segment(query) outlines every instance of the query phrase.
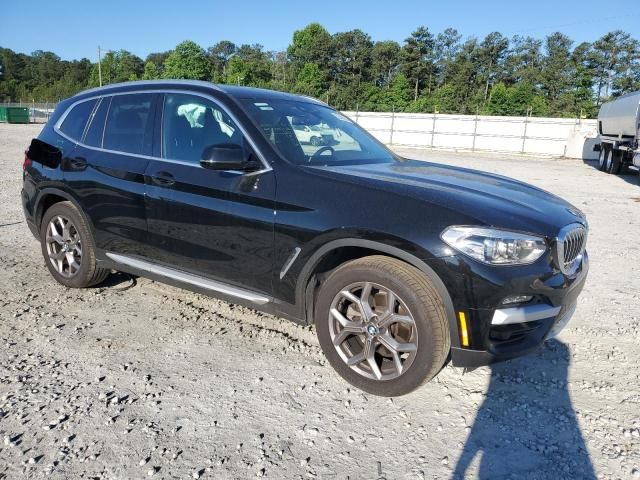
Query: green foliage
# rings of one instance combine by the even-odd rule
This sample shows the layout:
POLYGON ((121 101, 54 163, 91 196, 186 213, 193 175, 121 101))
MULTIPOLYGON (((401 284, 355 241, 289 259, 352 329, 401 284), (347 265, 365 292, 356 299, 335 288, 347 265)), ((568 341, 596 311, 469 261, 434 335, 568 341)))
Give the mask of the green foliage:
POLYGON ((483 109, 481 113, 486 115, 519 116, 531 115, 538 116, 546 116, 548 113, 544 99, 541 95, 537 94, 532 86, 523 82, 512 86, 507 86, 503 83, 499 83, 492 88, 491 95, 487 104, 483 109))
POLYGON ((293 92, 311 96, 314 97, 320 97, 323 93, 325 82, 324 74, 316 63, 307 63, 302 68, 302 69, 297 76, 296 82, 293 88, 293 92))
POLYGON ((332 40, 331 36, 324 27, 317 23, 311 23, 301 30, 294 31, 292 42, 287 49, 287 55, 295 71, 299 72, 305 65, 313 63, 320 65, 327 65, 331 56, 332 40))
MULTIPOLYGON (((640 42, 623 31, 610 32, 592 43, 584 42, 576 45, 564 34, 556 32, 543 39, 516 36, 509 40, 497 31, 479 39, 471 38, 463 42, 459 31, 449 28, 435 35, 425 27, 418 27, 401 45, 394 41, 373 41, 364 31, 356 30, 331 34, 320 24, 313 23, 293 33, 292 42, 285 51, 268 52, 260 45, 238 45, 228 40, 222 40, 205 50, 192 41, 181 42, 173 51, 150 53, 144 61, 127 50, 107 51, 101 61, 102 83, 106 84, 136 79, 187 78, 289 91, 317 97, 339 109, 381 111, 433 112, 467 114, 561 116, 595 116, 600 104, 609 98, 640 89, 640 42)), ((98 65, 86 59, 65 62, 52 52, 37 51, 28 56, 0 47, 0 101, 57 100, 99 83, 98 65)))
POLYGON ((160 78, 157 65, 152 61, 150 60, 145 63, 144 67, 144 71, 142 77, 143 80, 149 80, 156 79, 160 78))
POLYGON ((435 70, 434 67, 434 38, 427 28, 421 26, 406 39, 401 52, 401 71, 411 82, 414 86, 414 100, 417 100, 419 90, 427 84, 429 90, 432 88, 435 70))
POLYGON ((228 62, 226 69, 225 83, 261 87, 268 87, 271 79, 271 65, 269 57, 263 50, 262 45, 243 45, 238 48, 237 52, 228 62))
MULTIPOLYGON (((125 50, 109 51, 103 56, 101 63, 102 85, 140 79, 144 70, 144 65, 142 59, 131 53, 125 50)), ((98 65, 94 63, 89 79, 89 86, 99 86, 99 73, 98 65)))
POLYGON ((163 76, 164 78, 204 80, 208 78, 210 70, 208 61, 204 50, 193 41, 184 41, 177 45, 174 51, 170 53, 165 62, 163 76))

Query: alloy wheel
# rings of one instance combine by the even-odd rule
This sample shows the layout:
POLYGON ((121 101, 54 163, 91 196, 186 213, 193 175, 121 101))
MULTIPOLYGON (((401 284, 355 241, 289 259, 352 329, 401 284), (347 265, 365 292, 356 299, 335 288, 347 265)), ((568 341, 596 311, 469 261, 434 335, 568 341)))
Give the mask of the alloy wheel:
POLYGON ((65 278, 70 278, 76 275, 80 269, 82 260, 82 246, 80 236, 74 224, 65 216, 59 215, 52 218, 47 226, 46 235, 46 247, 49 260, 57 272, 65 278))
POLYGON ((367 378, 377 380, 392 380, 403 374, 410 366, 415 358, 418 347, 418 340, 416 324, 414 318, 403 300, 389 288, 370 282, 362 282, 349 285, 340 291, 332 301, 329 316, 329 331, 332 342, 341 359, 354 371, 367 378))

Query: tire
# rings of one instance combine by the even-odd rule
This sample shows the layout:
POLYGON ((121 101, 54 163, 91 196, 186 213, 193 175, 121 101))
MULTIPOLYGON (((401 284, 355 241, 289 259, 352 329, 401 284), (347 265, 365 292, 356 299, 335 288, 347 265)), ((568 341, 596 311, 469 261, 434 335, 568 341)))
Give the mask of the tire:
POLYGON ((631 173, 630 164, 626 163, 625 162, 622 166, 619 174, 622 175, 628 175, 631 173))
POLYGON ((311 145, 316 146, 320 146, 321 144, 322 143, 320 138, 315 136, 312 136, 310 140, 311 145))
POLYGON ((607 155, 609 150, 608 145, 603 143, 601 146, 599 154, 598 165, 598 170, 601 171, 605 171, 606 167, 607 159, 607 155))
POLYGON ((44 213, 40 228, 41 249, 46 265, 54 279, 61 284, 71 288, 86 288, 100 283, 106 279, 110 271, 97 266, 95 244, 90 230, 82 214, 71 202, 65 201, 54 204, 44 213))
POLYGON ((370 256, 345 263, 333 271, 323 283, 317 297, 314 315, 319 342, 330 364, 347 382, 364 391, 378 396, 397 396, 406 394, 432 379, 444 366, 450 352, 450 339, 447 316, 443 301, 430 279, 415 267, 394 258, 382 256, 370 256), (363 312, 363 300, 369 305, 369 314, 363 312), (371 345, 367 351, 365 345, 371 345))
POLYGON ((609 156, 609 160, 607 168, 607 173, 616 175, 620 173, 620 171, 622 164, 622 154, 623 152, 619 150, 615 150, 611 149, 609 156))

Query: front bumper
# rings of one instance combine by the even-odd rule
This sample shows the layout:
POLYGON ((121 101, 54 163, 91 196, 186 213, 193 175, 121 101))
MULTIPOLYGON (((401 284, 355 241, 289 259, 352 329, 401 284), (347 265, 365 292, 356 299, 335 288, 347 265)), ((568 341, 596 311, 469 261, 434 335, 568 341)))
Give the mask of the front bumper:
MULTIPOLYGON (((538 349, 546 340, 556 336, 566 325, 575 311, 578 297, 584 286, 588 272, 588 258, 586 252, 581 267, 575 277, 561 282, 553 280, 555 275, 549 276, 543 282, 544 276, 529 283, 530 287, 525 293, 534 295, 538 302, 511 307, 505 307, 494 309, 478 308, 465 308, 471 318, 469 325, 472 341, 468 348, 452 341, 451 359, 454 366, 467 367, 476 367, 525 355, 538 349)), ((504 296, 514 293, 522 293, 521 289, 517 292, 505 291, 504 296)), ((518 280, 511 283, 519 284, 518 280)))

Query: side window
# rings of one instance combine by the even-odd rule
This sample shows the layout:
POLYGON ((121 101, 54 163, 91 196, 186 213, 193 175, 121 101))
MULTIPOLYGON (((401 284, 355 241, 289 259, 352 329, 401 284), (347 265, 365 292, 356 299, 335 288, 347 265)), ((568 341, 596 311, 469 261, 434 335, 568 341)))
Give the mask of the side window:
POLYGON ((202 154, 206 147, 213 145, 234 143, 232 144, 242 145, 242 136, 238 127, 218 105, 211 101, 202 97, 186 94, 166 94, 164 98, 163 119, 162 153, 163 158, 199 163, 202 158, 202 154))
POLYGON ((79 142, 82 138, 83 133, 88 120, 97 102, 96 98, 78 104, 71 109, 60 126, 60 130, 69 137, 79 142))
POLYGON ((152 127, 151 123, 151 111, 153 94, 123 94, 113 96, 111 102, 104 131, 103 148, 123 152, 137 154, 148 154, 147 141, 152 127))
POLYGON ((102 147, 102 142, 106 116, 108 111, 111 100, 111 97, 103 97, 100 102, 97 108, 93 111, 87 131, 85 135, 84 142, 86 145, 96 147, 102 147))

